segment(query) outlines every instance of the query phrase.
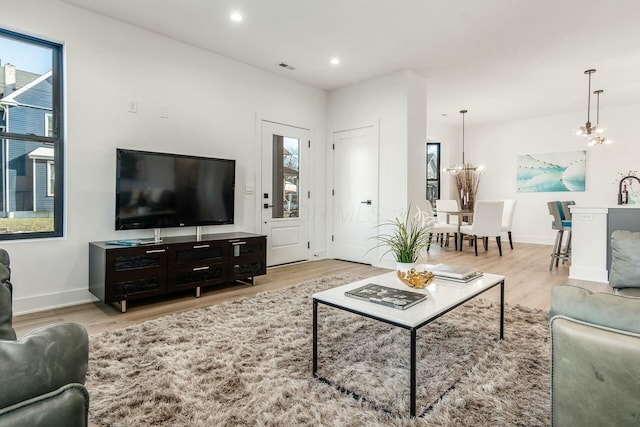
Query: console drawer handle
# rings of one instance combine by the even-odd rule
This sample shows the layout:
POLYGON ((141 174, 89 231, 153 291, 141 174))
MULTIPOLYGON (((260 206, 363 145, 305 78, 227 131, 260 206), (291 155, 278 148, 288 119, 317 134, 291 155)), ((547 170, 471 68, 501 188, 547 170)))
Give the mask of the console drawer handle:
POLYGON ((147 250, 146 252, 147 254, 160 253, 164 253, 165 251, 165 249, 159 249, 155 250, 147 250))
POLYGON ((244 241, 239 241, 241 242, 236 242, 232 243, 233 246, 242 245, 244 245, 248 242, 244 241))
POLYGON ((210 268, 209 266, 205 266, 203 267, 194 267, 192 271, 196 271, 209 270, 210 268))
POLYGON ((211 246, 207 244, 202 244, 204 245, 195 245, 194 244, 193 249, 208 248, 211 246))

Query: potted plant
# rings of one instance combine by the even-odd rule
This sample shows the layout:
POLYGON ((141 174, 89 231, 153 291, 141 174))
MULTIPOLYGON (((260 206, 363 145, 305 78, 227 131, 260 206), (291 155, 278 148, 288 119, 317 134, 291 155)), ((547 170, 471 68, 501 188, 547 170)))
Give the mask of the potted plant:
POLYGON ((375 236, 378 243, 374 248, 383 247, 388 248, 381 256, 391 253, 395 258, 398 275, 404 283, 414 287, 423 287, 427 285, 430 280, 421 280, 427 277, 434 277, 428 271, 426 276, 415 271, 415 265, 420 258, 423 250, 429 247, 434 218, 426 216, 420 209, 414 216, 410 215, 411 205, 404 215, 384 222, 377 227, 386 231, 375 236), (416 282, 425 282, 422 286, 416 282), (409 279, 412 283, 406 283, 409 279), (422 279, 416 276, 421 275, 422 279))

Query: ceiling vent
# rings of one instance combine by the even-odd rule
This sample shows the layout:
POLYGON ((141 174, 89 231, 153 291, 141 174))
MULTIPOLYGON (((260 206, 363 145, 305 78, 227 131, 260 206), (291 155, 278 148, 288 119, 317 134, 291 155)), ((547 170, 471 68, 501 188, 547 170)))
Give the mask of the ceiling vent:
POLYGON ((295 67, 292 66, 283 62, 282 62, 277 65, 279 66, 286 69, 291 70, 295 70, 295 67))

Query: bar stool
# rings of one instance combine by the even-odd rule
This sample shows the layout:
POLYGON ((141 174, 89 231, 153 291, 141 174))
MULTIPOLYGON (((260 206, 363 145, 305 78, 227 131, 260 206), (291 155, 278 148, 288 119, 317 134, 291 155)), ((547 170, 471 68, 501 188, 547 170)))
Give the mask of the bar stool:
POLYGON ((571 213, 568 207, 576 203, 573 201, 553 201, 547 203, 549 212, 549 214, 553 216, 552 229, 558 230, 557 233, 553 251, 551 255, 551 260, 549 270, 552 270, 554 262, 557 268, 561 258, 564 265, 566 260, 570 260, 571 252, 571 227, 572 223, 571 218, 571 213), (563 237, 566 230, 568 235, 565 247, 563 248, 563 237))

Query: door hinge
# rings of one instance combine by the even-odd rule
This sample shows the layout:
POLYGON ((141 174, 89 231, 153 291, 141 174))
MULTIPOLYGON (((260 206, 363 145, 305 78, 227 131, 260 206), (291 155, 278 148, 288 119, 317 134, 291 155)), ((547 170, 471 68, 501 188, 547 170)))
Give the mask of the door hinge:
POLYGON ((335 144, 332 144, 332 150, 335 150, 335 144))
POLYGON ((307 248, 310 249, 310 242, 307 242, 307 248))
POLYGON ((308 191, 308 198, 312 197, 310 195, 310 191, 308 191))
POLYGON ((334 239, 334 235, 331 236, 331 240, 333 243, 334 239))
POLYGON ((335 195, 335 191, 333 188, 331 191, 331 195, 334 196, 335 195))
POLYGON ((308 142, 308 148, 310 148, 311 144, 310 139, 308 142))

